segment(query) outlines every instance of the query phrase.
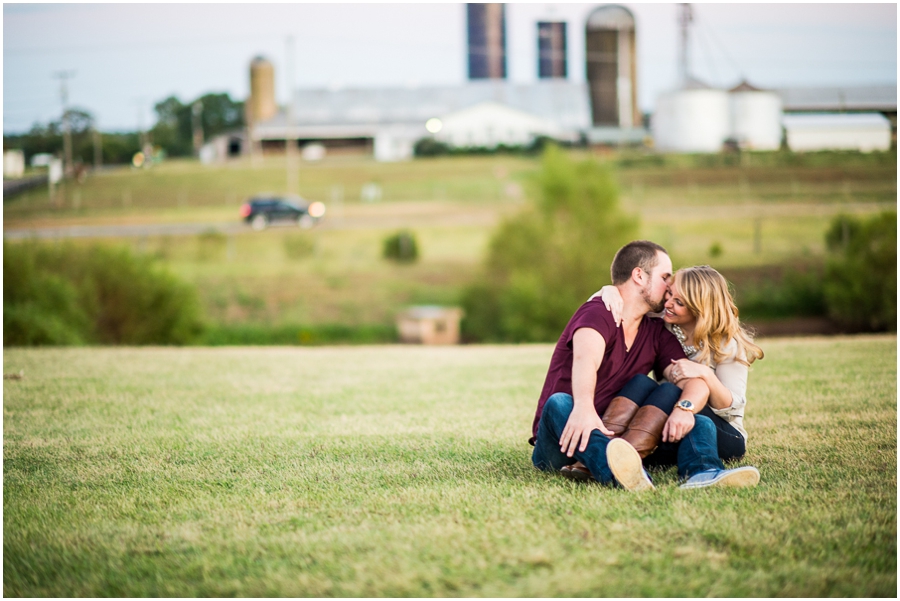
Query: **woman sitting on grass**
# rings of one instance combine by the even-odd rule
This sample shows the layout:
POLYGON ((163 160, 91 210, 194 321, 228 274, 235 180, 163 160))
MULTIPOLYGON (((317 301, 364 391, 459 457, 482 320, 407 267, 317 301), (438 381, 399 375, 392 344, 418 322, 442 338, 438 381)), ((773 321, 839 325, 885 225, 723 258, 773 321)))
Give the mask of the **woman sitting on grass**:
MULTIPOLYGON (((764 356, 762 349, 754 343, 738 319, 738 311, 724 277, 708 265, 680 269, 675 273, 662 316, 667 328, 678 338, 688 358, 677 361, 671 375, 675 384, 691 378, 703 379, 710 391, 706 404, 699 414, 709 417, 716 426, 719 457, 724 461, 740 460, 746 452, 747 433, 742 423, 746 402, 746 394, 749 365, 764 356)), ((621 318, 622 299, 614 286, 606 286, 591 297, 600 296, 618 324, 621 318)), ((674 450, 664 442, 646 460, 647 465, 670 465, 675 463, 674 450)))

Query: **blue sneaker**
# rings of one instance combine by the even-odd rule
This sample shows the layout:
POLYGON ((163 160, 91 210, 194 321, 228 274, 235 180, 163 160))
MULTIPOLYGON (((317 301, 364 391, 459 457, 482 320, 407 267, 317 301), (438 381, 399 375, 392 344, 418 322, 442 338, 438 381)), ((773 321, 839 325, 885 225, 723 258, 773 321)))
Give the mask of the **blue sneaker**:
POLYGON ((608 464, 617 482, 625 489, 636 492, 655 489, 649 475, 643 467, 641 458, 637 450, 628 442, 619 438, 615 438, 608 443, 606 451, 608 464))
POLYGON ((711 487, 710 486, 743 488, 741 487, 751 487, 757 485, 760 479, 760 474, 757 468, 750 466, 745 466, 737 468, 722 470, 714 469, 703 471, 687 479, 680 487, 685 489, 711 487))

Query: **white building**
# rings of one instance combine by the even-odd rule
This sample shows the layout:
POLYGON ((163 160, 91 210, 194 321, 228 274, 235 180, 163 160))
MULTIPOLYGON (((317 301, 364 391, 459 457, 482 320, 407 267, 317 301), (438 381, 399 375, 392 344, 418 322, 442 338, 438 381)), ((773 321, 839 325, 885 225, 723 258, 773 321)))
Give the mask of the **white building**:
MULTIPOLYGON (((513 146, 525 146, 531 144, 536 138, 543 136, 559 139, 566 137, 560 128, 554 122, 493 101, 487 101, 439 117, 441 128, 435 135, 436 139, 454 147, 480 147, 495 148, 500 145, 513 146)), ((573 138, 574 132, 570 132, 568 136, 573 138)))
POLYGON ((3 173, 4 177, 19 178, 23 176, 25 166, 24 151, 17 149, 5 151, 3 155, 3 173))
POLYGON ((445 136, 454 135, 447 142, 456 146, 458 140, 468 147, 467 137, 471 132, 473 145, 509 144, 512 140, 532 140, 536 134, 547 135, 562 140, 577 140, 582 132, 591 128, 591 114, 587 84, 561 80, 545 80, 532 84, 515 84, 502 80, 478 80, 456 86, 356 89, 299 89, 294 95, 293 128, 288 127, 286 111, 281 110, 273 117, 256 125, 252 134, 255 143, 281 149, 289 133, 303 145, 312 142, 323 143, 330 154, 349 148, 360 148, 372 152, 379 161, 411 159, 415 142, 432 134, 424 126, 429 119, 441 119, 445 136), (474 134, 473 123, 484 122, 487 115, 502 120, 502 127, 495 124, 493 133, 474 134))
POLYGON ((784 115, 783 121, 788 147, 795 152, 826 150, 857 150, 863 152, 870 152, 874 150, 889 150, 891 146, 891 125, 889 120, 880 113, 848 114, 802 114, 784 115))

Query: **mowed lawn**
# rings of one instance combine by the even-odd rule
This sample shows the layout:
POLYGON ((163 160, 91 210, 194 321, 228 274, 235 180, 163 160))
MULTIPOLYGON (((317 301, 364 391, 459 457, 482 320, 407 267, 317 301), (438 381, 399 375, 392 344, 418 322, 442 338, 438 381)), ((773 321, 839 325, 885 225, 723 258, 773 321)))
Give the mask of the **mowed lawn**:
POLYGON ((897 341, 895 336, 760 340, 768 356, 752 370, 746 424, 751 436, 747 463, 760 467, 761 486, 745 490, 679 490, 673 470, 654 475, 658 490, 643 494, 576 483, 532 469, 527 437, 552 345, 428 348, 407 346, 292 348, 4 349, 4 374, 24 373, 24 378, 4 380, 4 596, 549 596, 897 596, 897 341))

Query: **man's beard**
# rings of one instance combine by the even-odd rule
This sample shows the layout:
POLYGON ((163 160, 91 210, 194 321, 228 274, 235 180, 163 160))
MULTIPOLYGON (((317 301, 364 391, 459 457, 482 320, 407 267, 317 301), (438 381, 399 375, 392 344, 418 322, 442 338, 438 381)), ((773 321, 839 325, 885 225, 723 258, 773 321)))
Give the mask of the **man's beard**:
POLYGON ((650 312, 655 313, 659 313, 663 311, 665 306, 665 297, 655 301, 650 296, 650 287, 649 283, 641 290, 642 298, 650 308, 650 312))

